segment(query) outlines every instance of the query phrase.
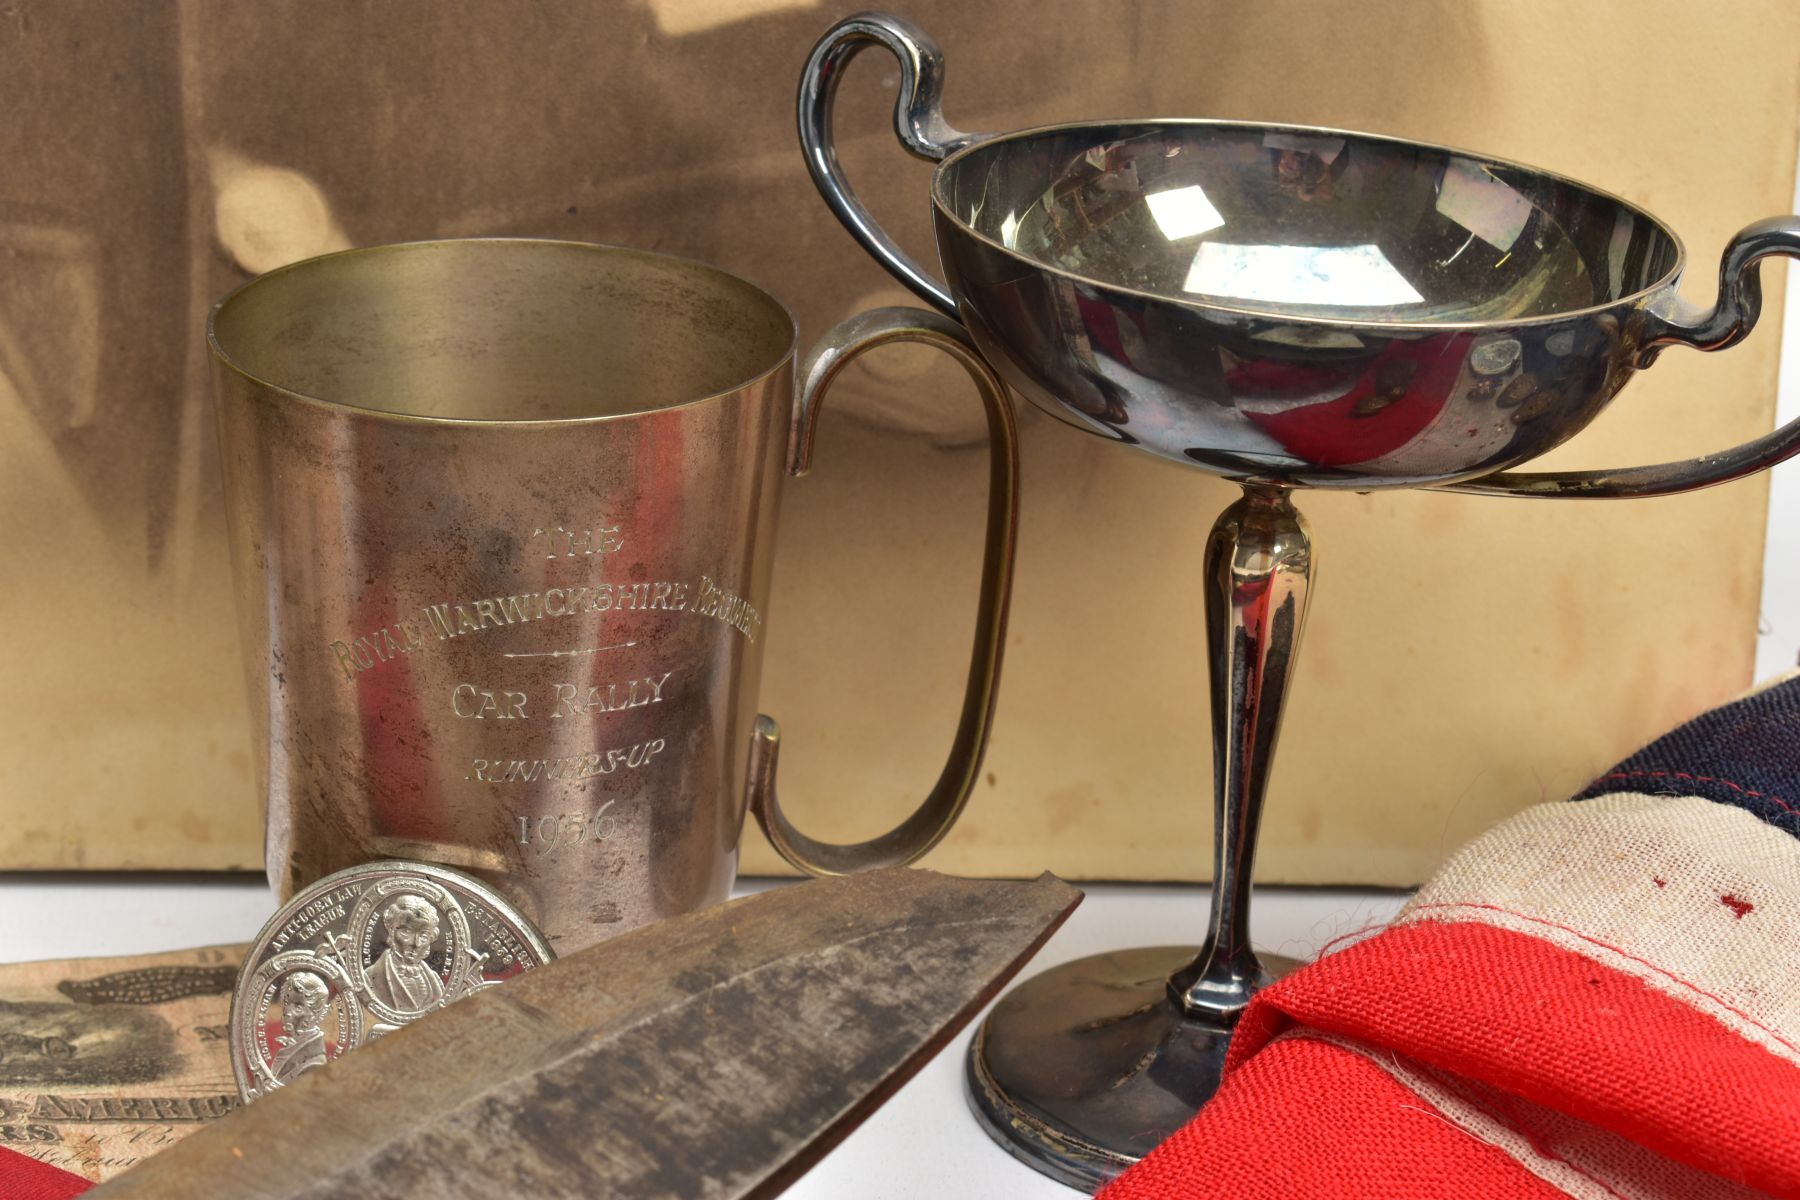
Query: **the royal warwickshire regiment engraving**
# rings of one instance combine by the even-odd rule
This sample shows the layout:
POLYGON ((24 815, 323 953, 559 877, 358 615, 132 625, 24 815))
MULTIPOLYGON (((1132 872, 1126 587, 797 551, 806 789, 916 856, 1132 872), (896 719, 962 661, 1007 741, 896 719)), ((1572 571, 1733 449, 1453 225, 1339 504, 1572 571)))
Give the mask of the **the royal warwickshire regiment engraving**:
MULTIPOLYGON (((754 642, 763 623, 759 611, 742 597, 703 574, 697 584, 669 581, 601 583, 459 602, 425 605, 413 615, 351 640, 334 640, 329 646, 347 680, 434 643, 553 618, 612 612, 650 612, 691 613, 726 623, 754 642)), ((559 650, 555 654, 581 653, 618 646, 559 650)))
MULTIPOLYGON (((333 641, 329 646, 347 680, 432 644, 553 618, 619 612, 690 613, 721 621, 754 642, 763 622, 759 612, 744 598, 704 574, 697 581, 603 581, 465 601, 428 604, 370 633, 333 641)), ((590 711, 609 712, 658 702, 668 674, 599 687, 573 683, 556 685, 554 718, 590 711)), ((575 530, 561 525, 534 528, 525 542, 550 561, 587 558, 596 562, 625 548, 620 525, 575 530)), ((523 691, 462 683, 452 692, 456 716, 475 719, 526 719, 529 696, 523 691)), ((581 657, 638 646, 636 639, 605 645, 566 647, 502 653, 505 659, 581 657)))
POLYGON ((552 955, 539 933, 506 902, 474 880, 443 868, 413 863, 372 863, 328 876, 295 896, 263 929, 242 964, 230 1013, 230 1058, 240 1094, 248 1101, 444 1005, 549 961, 552 955))
MULTIPOLYGON (((517 567, 515 587, 539 590, 396 609, 403 616, 372 632, 330 642, 334 667, 351 683, 405 657, 452 641, 473 651, 453 655, 455 675, 408 671, 425 696, 404 691, 396 702, 385 684, 363 691, 357 703, 401 706, 403 720, 429 725, 447 715, 473 735, 451 750, 455 737, 423 737, 412 743, 445 758, 436 769, 460 767, 463 787, 495 792, 509 817, 518 821, 517 838, 494 839, 513 864, 530 866, 579 846, 597 853, 623 818, 607 811, 617 801, 629 808, 652 787, 625 778, 650 766, 687 735, 671 728, 694 710, 689 700, 713 667, 700 656, 733 653, 729 633, 693 629, 693 618, 717 622, 755 643, 764 620, 752 603, 708 574, 659 581, 605 578, 617 571, 656 574, 638 555, 623 558, 628 539, 621 523, 540 524, 502 553, 501 572, 517 567), (680 635, 659 652, 673 656, 666 666, 657 661, 661 639, 680 635), (617 776, 595 796, 591 782, 617 776), (506 630, 488 641, 465 642, 482 634, 506 630)), ((400 953, 427 923, 428 901, 420 900, 415 922, 396 927, 390 953, 360 987, 391 1013, 374 1012, 377 1029, 399 1011, 387 997, 397 989, 414 1000, 432 987, 400 953)), ((294 917, 299 931, 276 937, 316 941, 323 926, 341 919, 354 897, 326 892, 294 917)), ((355 962, 345 960, 352 979, 362 980, 355 962)), ((285 1008, 270 990, 267 1005, 285 1008)))
POLYGON ((487 631, 563 617, 625 611, 687 611, 693 590, 687 583, 656 581, 629 583, 600 583, 467 601, 425 605, 415 614, 349 641, 333 641, 330 647, 347 679, 430 645, 487 631))

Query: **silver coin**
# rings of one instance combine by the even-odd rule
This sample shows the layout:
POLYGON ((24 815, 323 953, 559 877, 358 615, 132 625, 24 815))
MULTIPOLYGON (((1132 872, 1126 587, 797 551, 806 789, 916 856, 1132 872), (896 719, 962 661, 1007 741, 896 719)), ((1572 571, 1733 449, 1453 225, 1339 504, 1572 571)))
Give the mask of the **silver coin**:
POLYGON ((231 1057, 240 1095, 247 1102, 386 1033, 468 995, 546 963, 554 957, 541 934, 518 911, 482 883, 459 872, 423 863, 388 861, 362 865, 325 877, 295 895, 259 932, 240 970, 231 1008, 231 1057))

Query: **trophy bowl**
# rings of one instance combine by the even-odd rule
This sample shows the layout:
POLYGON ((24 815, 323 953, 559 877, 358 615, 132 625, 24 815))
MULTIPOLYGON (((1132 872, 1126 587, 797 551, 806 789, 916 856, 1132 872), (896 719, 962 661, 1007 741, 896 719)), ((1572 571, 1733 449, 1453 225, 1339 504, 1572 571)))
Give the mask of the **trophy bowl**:
POLYGON ((1645 349, 1672 334, 1665 316, 1683 256, 1675 236, 1641 209, 1567 180, 1448 149, 1350 133, 1197 121, 1069 126, 990 138, 958 150, 935 174, 933 199, 939 246, 960 317, 1012 386, 1042 407, 1090 431, 1235 480, 1294 486, 1422 486, 1491 473, 1542 454, 1585 426, 1630 377, 1645 349))
POLYGON ((1126 950, 1069 963, 1027 981, 1001 1000, 975 1036, 967 1069, 972 1105, 992 1136, 1038 1170, 1088 1188, 1120 1172, 1191 1117, 1217 1087, 1232 1027, 1257 990, 1288 965, 1253 952, 1246 923, 1257 828, 1312 574, 1312 546, 1291 494, 1297 488, 1427 487, 1495 495, 1613 498, 1677 493, 1749 475, 1800 451, 1800 420, 1727 451, 1682 462, 1555 474, 1510 471, 1574 436, 1666 345, 1724 349, 1747 335, 1761 310, 1757 261, 1772 254, 1800 255, 1800 216, 1759 221, 1734 237, 1723 256, 1717 303, 1702 309, 1678 298, 1683 246, 1663 222, 1620 198, 1546 171, 1437 145, 1330 129, 1199 120, 1104 121, 989 135, 958 132, 942 116, 943 56, 919 30, 899 18, 869 12, 841 21, 815 46, 799 87, 799 135, 809 169, 827 204, 874 258, 930 303, 962 322, 1005 382, 1045 411, 1087 432, 1239 482, 1244 495, 1218 518, 1207 541, 1205 573, 1216 819, 1210 926, 1202 947, 1126 950), (832 97, 849 59, 869 45, 890 50, 902 67, 894 129, 908 151, 938 163, 930 191, 944 284, 900 251, 859 202, 839 167, 831 138, 832 97))

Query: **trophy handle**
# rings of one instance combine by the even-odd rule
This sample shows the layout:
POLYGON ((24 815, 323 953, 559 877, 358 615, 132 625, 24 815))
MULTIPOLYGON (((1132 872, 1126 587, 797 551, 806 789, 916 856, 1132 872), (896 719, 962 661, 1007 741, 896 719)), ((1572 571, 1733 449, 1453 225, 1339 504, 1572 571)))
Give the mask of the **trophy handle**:
POLYGON ((844 321, 825 335, 804 362, 789 446, 787 473, 800 477, 810 468, 821 400, 842 368, 871 349, 896 342, 921 342, 944 350, 964 368, 976 385, 987 416, 990 461, 984 558, 974 639, 962 708, 950 753, 937 782, 918 808, 897 827, 871 840, 853 845, 820 842, 798 831, 781 810, 775 782, 779 744, 779 724, 766 714, 757 716, 749 753, 746 801, 774 848, 792 865, 813 875, 834 875, 909 863, 924 855, 944 837, 959 816, 977 780, 992 720, 1005 636, 1017 534, 1019 454, 1013 413, 1003 384, 977 352, 960 325, 938 314, 903 307, 872 310, 844 321))
POLYGON ((848 62, 869 45, 880 45, 896 56, 902 73, 894 113, 895 131, 903 146, 916 156, 935 162, 987 135, 959 132, 943 119, 941 106, 944 66, 942 53, 933 41, 909 21, 886 13, 865 12, 846 18, 830 29, 813 48, 803 72, 798 95, 798 133, 807 168, 827 205, 865 250, 915 293, 948 316, 957 317, 956 303, 949 290, 912 259, 877 225, 850 186, 838 162, 832 138, 832 113, 838 84, 848 62))
MULTIPOLYGON (((1436 489, 1488 495, 1610 499, 1675 494, 1730 481, 1772 467, 1800 452, 1800 418, 1795 418, 1772 432, 1724 451, 1688 460, 1631 468, 1563 473, 1505 472, 1447 485, 1436 489)), ((1648 366, 1664 346, 1678 344, 1706 351, 1725 349, 1744 339, 1756 323, 1761 307, 1759 260, 1775 255, 1800 256, 1800 215, 1762 220, 1743 229, 1729 244, 1722 259, 1718 299, 1709 311, 1676 299, 1668 313, 1651 313, 1652 325, 1637 365, 1648 366)))

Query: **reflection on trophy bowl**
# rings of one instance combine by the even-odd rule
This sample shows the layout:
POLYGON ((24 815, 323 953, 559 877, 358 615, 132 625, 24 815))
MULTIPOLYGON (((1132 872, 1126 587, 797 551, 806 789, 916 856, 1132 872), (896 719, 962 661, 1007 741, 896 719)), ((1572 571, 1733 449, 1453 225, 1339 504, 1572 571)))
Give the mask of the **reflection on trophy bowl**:
POLYGON ((1683 259, 1678 239, 1656 219, 1622 200, 1541 171, 1434 146, 1352 133, 1203 121, 1071 125, 980 140, 949 157, 935 175, 933 202, 940 252, 963 321, 1011 385, 1038 405, 1081 428, 1230 478, 1295 486, 1406 486, 1448 482, 1506 468, 1546 452, 1584 427, 1631 376, 1672 299, 1683 259))

